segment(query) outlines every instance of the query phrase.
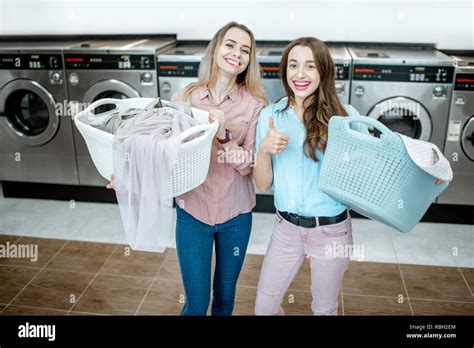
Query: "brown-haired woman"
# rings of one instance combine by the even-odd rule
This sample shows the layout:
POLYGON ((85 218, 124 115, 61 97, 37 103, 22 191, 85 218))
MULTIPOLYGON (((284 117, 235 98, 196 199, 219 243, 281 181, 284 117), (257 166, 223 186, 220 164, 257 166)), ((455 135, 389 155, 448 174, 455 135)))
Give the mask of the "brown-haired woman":
POLYGON ((328 137, 328 122, 333 115, 346 116, 359 115, 355 108, 340 103, 335 88, 335 66, 326 45, 316 38, 304 37, 291 42, 285 49, 280 64, 281 79, 286 92, 286 97, 262 110, 259 116, 256 142, 257 158, 253 173, 257 187, 265 192, 272 186, 274 193, 274 202, 277 212, 270 242, 262 267, 258 287, 255 311, 258 315, 284 314, 281 304, 286 291, 297 273, 305 257, 310 257, 311 272, 312 310, 315 315, 337 315, 337 299, 343 276, 349 262, 349 252, 352 247, 352 230, 351 219, 346 206, 319 190, 318 184, 320 167, 328 137))

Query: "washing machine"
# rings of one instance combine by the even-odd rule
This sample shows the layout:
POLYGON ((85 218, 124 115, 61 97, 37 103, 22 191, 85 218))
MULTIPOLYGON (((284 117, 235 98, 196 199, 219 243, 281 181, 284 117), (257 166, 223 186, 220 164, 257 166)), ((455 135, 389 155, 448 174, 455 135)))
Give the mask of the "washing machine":
POLYGON ((453 56, 456 65, 455 70, 454 89, 450 109, 448 127, 444 152, 445 156, 450 162, 454 176, 453 180, 448 187, 438 199, 437 203, 468 205, 474 205, 474 56, 470 57, 453 56))
POLYGON ((366 115, 380 121, 392 130, 413 138, 433 142, 443 151, 445 141, 445 136, 451 99, 454 68, 453 63, 450 57, 429 47, 411 48, 406 48, 375 46, 370 47, 354 46, 349 46, 349 50, 353 60, 353 66, 350 103, 358 110, 361 115, 366 115))
MULTIPOLYGON (((288 43, 277 43, 273 44, 257 44, 257 57, 261 67, 263 82, 266 93, 269 103, 274 103, 285 95, 284 89, 281 82, 279 73, 281 56, 288 43)), ((346 47, 342 45, 332 44, 328 44, 328 48, 334 62, 336 71, 336 80, 335 84, 337 93, 340 100, 343 104, 349 104, 350 88, 351 57, 346 47)))
POLYGON ((197 43, 179 43, 176 47, 163 52, 157 55, 158 76, 159 84, 159 96, 165 100, 170 100, 172 95, 177 91, 181 90, 191 83, 197 82, 199 67, 206 50, 207 43, 197 43))
POLYGON ((275 102, 282 98, 285 94, 283 86, 281 82, 279 73, 281 56, 282 56, 284 50, 288 43, 283 42, 281 43, 257 43, 257 59, 260 65, 263 83, 267 99, 270 104, 275 102))
POLYGON ((329 50, 334 62, 336 71, 336 78, 335 85, 337 94, 341 103, 346 104, 350 104, 350 90, 352 62, 352 58, 346 46, 342 45, 334 44, 327 44, 329 50))
POLYGON ((71 118, 67 111, 67 96, 63 60, 63 50, 79 42, 0 42, 0 180, 11 181, 78 185, 78 178, 71 118))
MULTIPOLYGON (((156 54, 175 45, 176 40, 170 37, 157 39, 97 40, 69 48, 65 51, 64 58, 68 91, 72 109, 76 112, 82 110, 94 101, 105 98, 112 98, 121 99, 135 97, 149 97, 154 98, 158 96, 158 91, 155 61, 156 54)), ((74 127, 74 139, 75 143, 80 186, 103 186, 107 184, 106 180, 100 176, 92 161, 86 145, 80 132, 74 127)), ((93 111, 99 113, 110 110, 113 106, 105 105, 93 111)))

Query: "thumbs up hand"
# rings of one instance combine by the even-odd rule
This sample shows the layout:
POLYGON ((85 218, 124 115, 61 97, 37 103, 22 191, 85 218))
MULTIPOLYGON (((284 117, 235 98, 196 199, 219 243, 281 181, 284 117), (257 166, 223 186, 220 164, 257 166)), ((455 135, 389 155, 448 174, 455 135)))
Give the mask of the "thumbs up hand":
POLYGON ((270 116, 269 121, 269 129, 260 146, 265 153, 276 154, 283 152, 286 148, 288 144, 289 139, 287 135, 279 133, 276 129, 272 116, 270 116))

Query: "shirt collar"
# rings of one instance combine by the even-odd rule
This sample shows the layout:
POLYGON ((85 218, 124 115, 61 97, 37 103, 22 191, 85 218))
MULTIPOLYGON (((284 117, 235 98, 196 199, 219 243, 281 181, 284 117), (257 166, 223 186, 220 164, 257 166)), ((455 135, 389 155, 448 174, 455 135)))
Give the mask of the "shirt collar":
POLYGON ((209 96, 210 96, 210 94, 208 88, 203 88, 199 90, 199 99, 202 100, 209 96))
POLYGON ((274 104, 274 111, 277 112, 281 112, 285 107, 287 105, 288 97, 284 97, 282 98, 274 104))
MULTIPOLYGON (((236 85, 231 91, 228 95, 227 95, 232 102, 236 102, 240 93, 241 86, 240 85, 236 85)), ((211 98, 210 93, 208 88, 202 88, 199 92, 199 99, 202 100, 208 97, 211 98)))

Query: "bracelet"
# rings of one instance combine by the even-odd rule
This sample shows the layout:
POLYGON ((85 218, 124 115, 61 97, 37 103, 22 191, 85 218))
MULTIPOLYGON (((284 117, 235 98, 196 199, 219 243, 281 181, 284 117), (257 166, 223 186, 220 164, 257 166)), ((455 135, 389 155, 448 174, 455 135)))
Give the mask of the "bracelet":
POLYGON ((232 140, 233 136, 232 138, 232 133, 227 129, 226 128, 225 138, 223 139, 219 139, 221 138, 217 137, 217 141, 221 144, 225 144, 232 140))

